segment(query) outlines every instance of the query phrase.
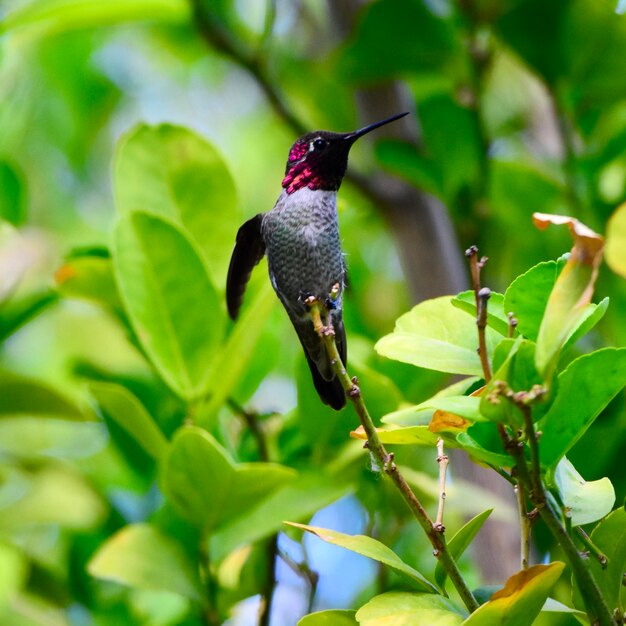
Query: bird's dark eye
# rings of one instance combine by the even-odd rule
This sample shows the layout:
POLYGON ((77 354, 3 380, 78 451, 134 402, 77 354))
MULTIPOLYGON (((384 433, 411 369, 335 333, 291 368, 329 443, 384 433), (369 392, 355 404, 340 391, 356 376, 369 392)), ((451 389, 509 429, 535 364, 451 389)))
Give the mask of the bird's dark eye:
POLYGON ((313 148, 317 150, 320 150, 326 147, 327 143, 324 139, 318 138, 313 141, 313 148))

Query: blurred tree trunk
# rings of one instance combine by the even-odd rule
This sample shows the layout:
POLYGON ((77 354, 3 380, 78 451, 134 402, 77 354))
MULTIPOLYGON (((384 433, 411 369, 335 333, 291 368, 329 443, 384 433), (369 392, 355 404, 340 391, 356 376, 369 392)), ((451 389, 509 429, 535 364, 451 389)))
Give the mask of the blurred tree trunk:
MULTIPOLYGON (((412 298, 416 302, 443 295, 454 294, 469 286, 464 257, 445 206, 437 199, 388 174, 380 173, 376 177, 365 179, 352 177, 352 181, 364 190, 374 201, 394 236, 412 298)), ((516 525, 489 519, 474 542, 474 556, 486 583, 500 582, 519 569, 519 532, 516 525)), ((356 97, 364 123, 374 122, 402 111, 414 109, 414 104, 398 82, 360 90, 356 97)), ((497 474, 470 461, 466 454, 453 451, 451 471, 476 484, 515 507, 516 503, 511 486, 497 474)), ((354 32, 362 2, 358 0, 330 0, 328 4, 332 22, 343 40, 354 32)), ((418 134, 416 118, 407 117, 379 130, 388 136, 414 142, 418 134)))

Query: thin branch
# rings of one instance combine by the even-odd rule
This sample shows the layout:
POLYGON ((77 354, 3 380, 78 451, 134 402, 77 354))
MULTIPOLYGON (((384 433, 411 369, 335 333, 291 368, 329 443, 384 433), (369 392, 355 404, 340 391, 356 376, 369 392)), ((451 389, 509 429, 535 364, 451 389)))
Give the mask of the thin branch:
POLYGON ((194 19, 200 34, 209 45, 226 56, 245 69, 253 76, 274 110, 295 133, 299 135, 306 133, 306 127, 302 122, 290 109, 285 102, 282 95, 270 79, 263 56, 254 50, 246 48, 242 42, 236 38, 222 26, 213 14, 206 8, 201 0, 190 0, 194 19))
MULTIPOLYGON (((588 613, 594 626, 615 626, 616 623, 611 614, 600 589, 589 567, 588 558, 580 553, 559 517, 545 491, 541 477, 537 480, 533 475, 536 471, 536 466, 532 458, 535 454, 538 460, 538 445, 532 421, 526 427, 526 433, 531 449, 531 461, 533 469, 529 470, 524 451, 524 442, 518 438, 507 438, 502 440, 506 451, 515 459, 515 468, 521 485, 529 495, 530 500, 553 536, 564 552, 576 579, 588 613)), ((523 408, 528 410, 527 398, 522 398, 519 392, 515 394, 503 387, 502 397, 514 403, 524 413, 523 408)))
POLYGON ((335 373, 339 379, 347 396, 352 402, 367 436, 367 446, 378 466, 392 481, 409 507, 415 518, 423 529, 433 547, 436 558, 441 561, 444 568, 468 610, 472 612, 478 608, 478 604, 462 575, 446 544, 445 535, 436 528, 422 505, 396 466, 393 453, 388 453, 382 443, 363 399, 356 377, 350 378, 341 359, 334 338, 334 331, 330 325, 325 307, 316 298, 308 298, 307 303, 313 324, 327 351, 335 373))
MULTIPOLYGON (((268 540, 266 547, 267 568, 266 575, 261 595, 261 601, 259 609, 259 626, 269 626, 274 593, 277 584, 276 573, 276 561, 278 554, 278 533, 274 533, 268 540)), ((265 434, 259 422, 258 414, 248 411, 234 400, 229 397, 228 404, 244 421, 252 434, 256 442, 260 461, 267 462, 271 461, 265 434)))
POLYGON ((521 569, 528 569, 529 565, 530 545, 530 521, 527 514, 525 496, 523 485, 519 481, 515 487, 515 491, 517 498, 519 520, 520 524, 521 540, 521 544, 520 548, 521 554, 521 569))
POLYGON ((307 613, 312 612, 316 592, 319 581, 319 574, 310 568, 305 557, 304 561, 299 563, 293 560, 287 553, 280 551, 279 556, 288 567, 295 573, 305 579, 309 586, 309 595, 307 605, 307 613))
POLYGON ((603 569, 608 565, 608 559, 604 553, 595 545, 587 534, 579 525, 575 529, 577 534, 579 538, 586 548, 598 561, 603 569))
POLYGON ((445 531, 445 526, 443 522, 445 500, 446 498, 446 474, 449 458, 444 452, 444 443, 442 438, 437 438, 437 462, 439 466, 439 500, 435 526, 435 528, 441 532, 445 531))
POLYGON ((478 258, 478 248, 474 245, 466 250, 465 255, 469 262, 475 299, 477 314, 476 320, 479 344, 478 351, 485 381, 487 384, 491 379, 491 371, 487 351, 485 334, 487 323, 487 303, 491 295, 491 291, 487 288, 481 288, 480 275, 481 271, 488 259, 487 257, 478 258))

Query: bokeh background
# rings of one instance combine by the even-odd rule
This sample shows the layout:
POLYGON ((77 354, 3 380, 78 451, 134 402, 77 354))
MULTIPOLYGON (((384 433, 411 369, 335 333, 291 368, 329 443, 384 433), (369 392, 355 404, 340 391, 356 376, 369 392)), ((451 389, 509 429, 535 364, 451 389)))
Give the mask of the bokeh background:
MULTIPOLYGON (((128 380, 168 434, 181 424, 186 408, 162 386, 111 315, 100 307, 59 294, 54 274, 74 250, 106 250, 115 221, 112 164, 118 141, 139 123, 171 123, 191 129, 215 145, 228 166, 238 193, 239 218, 224 225, 233 242, 239 222, 272 206, 278 194, 288 148, 302 131, 319 128, 344 131, 407 109, 413 114, 360 142, 351 153, 350 174, 340 193, 340 223, 349 272, 346 316, 352 363, 369 386, 375 416, 428 397, 446 381, 443 376, 377 358, 372 346, 415 301, 468 288, 463 250, 474 243, 489 259, 482 278, 494 291, 503 291, 512 279, 539 261, 556 258, 571 247, 566 233, 534 231, 530 217, 534 211, 571 214, 602 234, 613 210, 626 199, 626 20, 613 0, 340 0, 109 0, 6 0, 0 4, 0 363, 0 616, 1 624, 196 624, 187 604, 175 596, 130 590, 92 578, 84 568, 98 545, 126 522, 150 519, 162 505, 153 465, 137 451, 135 457, 99 418, 73 422, 15 408, 21 383, 29 400, 49 389, 90 415, 96 407, 84 383, 95 378, 128 380)), ((356 420, 349 410, 338 417, 318 404, 284 313, 276 307, 255 353, 262 362, 222 410, 223 423, 236 422, 239 406, 263 418, 278 461, 315 468, 336 461, 356 420)), ((370 532, 427 563, 431 553, 398 504, 359 460, 351 493, 317 514, 312 523, 348 532, 370 532)), ((281 534, 281 550, 321 574, 313 607, 351 607, 389 583, 373 564, 311 540, 281 534)), ((611 404, 570 458, 587 480, 609 475, 622 498, 626 487, 622 456, 626 437, 623 395, 611 404)), ((626 344, 626 290, 623 279, 602 267, 596 297, 611 297, 608 313, 580 350, 626 344)), ((310 596, 306 580, 281 561, 273 624, 292 624, 306 611, 310 596)), ((479 484, 472 499, 454 493, 454 481, 465 477, 453 468, 449 526, 458 526, 465 515, 485 508, 493 500, 479 484)), ((410 453, 415 483, 426 499, 436 494, 434 451, 410 453)), ((258 595, 233 594, 230 624, 253 624, 258 595)), ((241 426, 236 437, 239 460, 255 460, 254 445, 241 426)), ((490 578, 479 558, 462 563, 476 584, 490 578)), ((511 520, 509 506, 499 501, 501 521, 511 520)), ((220 212, 220 205, 198 206, 198 211, 220 212)), ((267 279, 260 268, 254 284, 267 279)))

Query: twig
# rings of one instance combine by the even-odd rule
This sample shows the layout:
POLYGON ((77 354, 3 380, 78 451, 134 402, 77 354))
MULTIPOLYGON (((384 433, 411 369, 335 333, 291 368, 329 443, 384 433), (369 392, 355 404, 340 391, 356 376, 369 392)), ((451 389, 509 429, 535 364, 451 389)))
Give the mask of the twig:
POLYGON ((491 370, 488 357, 486 343, 485 331, 487 324, 487 303, 491 295, 491 291, 487 288, 481 288, 480 273, 489 258, 485 257, 478 259, 478 248, 474 245, 466 250, 465 255, 469 261, 470 269, 474 291, 477 314, 476 321, 478 332, 479 345, 478 350, 484 377, 486 384, 491 380, 491 370))
POLYGON ((203 608, 202 613, 203 622, 208 626, 219 626, 222 622, 216 608, 217 604, 216 599, 216 585, 210 570, 210 558, 207 541, 203 541, 200 545, 199 554, 200 572, 204 585, 206 593, 206 603, 203 608))
MULTIPOLYGON (((615 626, 615 621, 612 616, 600 589, 590 570, 588 559, 581 554, 559 518, 546 493, 540 476, 534 476, 538 466, 538 443, 532 421, 526 424, 526 434, 531 450, 531 471, 528 467, 524 451, 524 442, 518 438, 503 438, 503 445, 515 461, 515 468, 521 485, 529 495, 530 500, 553 536, 564 552, 576 579, 588 613, 594 626, 615 626)), ((525 410, 530 417, 530 407, 523 400, 519 393, 502 393, 503 397, 512 402, 525 414, 525 410)))
POLYGON ((339 379, 347 396, 352 402, 367 436, 367 446, 378 466, 393 482, 427 536, 432 546, 435 557, 440 561, 468 610, 472 612, 478 608, 478 604, 447 547, 444 533, 437 530, 424 508, 400 472, 394 461, 393 453, 388 453, 382 443, 363 399, 356 377, 350 378, 341 359, 336 345, 332 328, 326 325, 322 319, 327 317, 327 311, 316 298, 308 298, 307 303, 314 327, 324 344, 336 375, 339 379))
MULTIPOLYGON (((261 591, 261 601, 259 609, 259 626, 269 626, 274 593, 277 582, 276 577, 276 560, 278 553, 278 533, 275 533, 268 539, 266 547, 267 568, 266 575, 263 587, 261 591)), ((229 397, 228 404, 245 422, 256 441, 259 455, 259 459, 263 462, 270 462, 270 457, 265 434, 259 423, 258 414, 248 411, 242 407, 233 399, 229 397)))
POLYGON ((307 614, 312 611, 316 592, 319 581, 319 574, 315 571, 311 569, 306 561, 306 555, 304 561, 299 563, 293 560, 287 553, 280 551, 279 556, 288 567, 294 572, 306 580, 309 586, 309 596, 307 604, 307 614))
POLYGON ((228 398, 227 402, 230 408, 243 420, 253 436, 257 446, 260 461, 265 462, 269 462, 270 458, 265 434, 259 422, 259 417, 257 413, 251 412, 242 407, 233 398, 228 398))
POLYGON ((523 485, 518 481, 515 487, 515 491, 517 498, 521 537, 521 544, 520 548, 521 554, 521 569, 528 569, 529 565, 530 543, 530 521, 527 514, 524 490, 523 485))
POLYGON ((437 462, 439 466, 439 500, 435 528, 441 532, 445 531, 445 526, 443 522, 444 508, 446 496, 446 474, 449 458, 444 452, 444 442, 442 438, 437 438, 437 462))
POLYGON ((603 569, 608 565, 608 559, 604 553, 592 542, 590 538, 587 534, 581 527, 577 526, 575 529, 579 538, 584 545, 587 549, 598 561, 603 569))

